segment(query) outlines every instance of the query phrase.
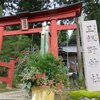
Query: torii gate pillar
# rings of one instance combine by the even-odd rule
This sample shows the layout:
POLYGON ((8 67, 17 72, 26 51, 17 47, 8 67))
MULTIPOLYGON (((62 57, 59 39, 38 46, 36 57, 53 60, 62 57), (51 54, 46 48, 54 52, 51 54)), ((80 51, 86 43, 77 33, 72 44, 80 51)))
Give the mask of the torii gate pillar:
POLYGON ((4 27, 2 26, 0 26, 0 54, 1 52, 3 40, 3 35, 4 27))
POLYGON ((57 28, 57 23, 56 19, 52 19, 51 22, 51 31, 50 29, 51 33, 51 51, 53 54, 54 55, 56 56, 54 57, 58 57, 58 41, 57 28))

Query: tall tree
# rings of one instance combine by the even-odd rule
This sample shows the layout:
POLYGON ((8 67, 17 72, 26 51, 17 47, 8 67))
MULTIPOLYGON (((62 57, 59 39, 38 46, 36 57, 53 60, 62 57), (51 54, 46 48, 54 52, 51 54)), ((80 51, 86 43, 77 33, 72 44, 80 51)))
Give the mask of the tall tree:
POLYGON ((16 14, 18 7, 19 6, 17 6, 20 0, 2 0, 4 1, 3 6, 4 4, 3 10, 3 14, 7 16, 9 15, 13 15, 16 14))
POLYGON ((98 31, 100 32, 100 0, 86 0, 85 7, 84 6, 84 11, 86 14, 86 19, 84 20, 96 20, 97 22, 98 31))
POLYGON ((4 0, 0 0, 0 16, 2 16, 4 4, 3 6, 4 3, 4 0))
POLYGON ((77 44, 76 41, 77 43, 76 39, 76 35, 77 35, 76 31, 73 31, 73 32, 70 37, 69 44, 70 45, 76 45, 77 44))
POLYGON ((42 4, 42 0, 21 0, 18 4, 18 12, 29 11, 31 12, 41 10, 42 4))

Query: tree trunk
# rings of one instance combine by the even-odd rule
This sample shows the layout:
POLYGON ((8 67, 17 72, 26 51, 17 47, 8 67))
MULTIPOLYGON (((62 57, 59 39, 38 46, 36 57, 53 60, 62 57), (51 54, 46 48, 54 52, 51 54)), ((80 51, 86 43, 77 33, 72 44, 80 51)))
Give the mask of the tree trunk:
POLYGON ((78 18, 76 18, 77 30, 77 53, 78 61, 78 65, 79 77, 79 81, 82 81, 83 79, 83 71, 82 58, 81 52, 80 39, 80 34, 78 22, 78 18))

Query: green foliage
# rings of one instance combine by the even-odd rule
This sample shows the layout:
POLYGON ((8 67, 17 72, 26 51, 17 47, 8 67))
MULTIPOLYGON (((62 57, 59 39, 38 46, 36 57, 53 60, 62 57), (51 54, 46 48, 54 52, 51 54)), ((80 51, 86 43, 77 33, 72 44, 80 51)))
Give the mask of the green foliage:
POLYGON ((33 45, 39 48, 40 48, 40 43, 41 45, 40 41, 41 43, 40 38, 41 40, 41 35, 36 33, 37 34, 32 34, 32 44, 35 44, 33 45))
MULTIPOLYGON (((1 62, 2 61, 9 62, 9 61, 11 58, 15 58, 19 56, 25 48, 28 49, 26 48, 30 48, 31 44, 31 41, 28 37, 28 36, 23 35, 19 40, 19 36, 5 37, 4 40, 2 50, 0 57, 1 62)), ((5 76, 7 76, 7 69, 0 67, 0 75, 5 76)), ((14 84, 17 82, 17 77, 18 79, 17 75, 15 75, 16 78, 14 78, 14 84)), ((16 69, 15 67, 15 73, 13 74, 16 74, 16 69)), ((18 71, 17 69, 18 72, 22 72, 20 71, 18 71)))
POLYGON ((77 91, 73 91, 69 92, 70 97, 74 99, 75 100, 80 100, 81 97, 94 98, 98 98, 98 100, 100 99, 100 92, 92 92, 83 90, 79 90, 77 91))
POLYGON ((2 6, 0 4, 0 16, 2 16, 2 10, 3 12, 2 7, 2 6))
POLYGON ((57 98, 55 100, 82 100, 80 99, 84 100, 88 100, 89 98, 89 100, 93 100, 91 99, 94 98, 97 100, 100 100, 100 92, 92 92, 84 90, 74 90, 76 91, 70 90, 71 91, 67 91, 57 92, 55 97, 57 98), (84 99, 87 98, 88 98, 88 99, 84 99), (63 99, 61 99, 61 98, 62 98, 63 99))
POLYGON ((96 20, 97 22, 98 31, 100 32, 100 12, 99 14, 100 10, 100 4, 98 0, 93 1, 95 0, 88 0, 86 3, 85 7, 84 8, 84 12, 87 14, 86 19, 89 20, 96 20))
POLYGON ((4 4, 4 0, 0 0, 0 16, 2 16, 4 4))
POLYGON ((42 1, 40 0, 20 0, 19 4, 18 5, 19 7, 18 12, 29 11, 31 12, 41 10, 41 5, 42 1))
MULTIPOLYGON (((67 4, 72 4, 72 3, 75 3, 83 0, 66 0, 67 1, 67 4)), ((65 1, 65 0, 62 0, 65 1)), ((65 2, 66 3, 66 2, 65 2)))
POLYGON ((5 0, 0 0, 0 5, 3 5, 5 0))
POLYGON ((69 45, 76 45, 77 44, 76 41, 76 36, 77 34, 75 30, 71 35, 71 36, 69 40, 69 45))
POLYGON ((30 55, 30 56, 27 63, 26 62, 25 68, 22 73, 23 81, 24 79, 25 86, 27 86, 26 84, 27 82, 31 84, 31 83, 33 84, 29 87, 31 88, 34 84, 35 86, 39 85, 43 84, 42 85, 46 84, 47 86, 48 80, 52 80, 54 85, 57 85, 55 84, 61 82, 63 83, 65 81, 66 77, 66 68, 61 61, 61 59, 57 59, 50 53, 51 54, 47 54, 43 56, 42 56, 39 54, 30 55), (35 75, 39 73, 42 73, 40 74, 44 73, 46 74, 46 78, 42 77, 42 80, 41 77, 38 79, 37 80, 35 75))
POLYGON ((70 4, 78 2, 80 0, 67 0, 69 1, 65 0, 59 0, 61 1, 55 0, 54 2, 58 3, 54 5, 51 5, 50 1, 48 0, 20 0, 20 2, 18 4, 18 12, 28 11, 33 12, 34 11, 38 11, 42 9, 47 9, 53 6, 56 6, 58 4, 62 6, 62 4, 70 4))
POLYGON ((9 61, 11 57, 12 58, 16 58, 20 53, 22 51, 26 48, 29 48, 31 44, 31 40, 26 36, 24 34, 21 38, 20 40, 19 37, 20 36, 16 36, 6 37, 5 36, 2 49, 1 56, 0 54, 1 58, 0 59, 4 61, 9 61))
POLYGON ((59 31, 58 36, 58 44, 61 45, 61 43, 67 40, 66 33, 66 31, 59 31))

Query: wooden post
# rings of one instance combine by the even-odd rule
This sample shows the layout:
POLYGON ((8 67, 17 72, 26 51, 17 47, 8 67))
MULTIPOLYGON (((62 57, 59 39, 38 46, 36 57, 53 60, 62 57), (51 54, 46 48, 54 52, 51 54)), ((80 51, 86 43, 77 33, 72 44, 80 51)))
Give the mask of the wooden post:
POLYGON ((56 19, 52 19, 51 22, 51 31, 50 29, 51 33, 51 51, 55 57, 58 57, 58 41, 57 28, 57 23, 56 19))

